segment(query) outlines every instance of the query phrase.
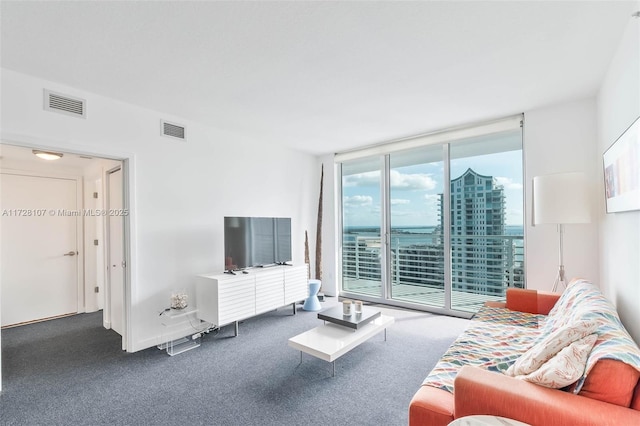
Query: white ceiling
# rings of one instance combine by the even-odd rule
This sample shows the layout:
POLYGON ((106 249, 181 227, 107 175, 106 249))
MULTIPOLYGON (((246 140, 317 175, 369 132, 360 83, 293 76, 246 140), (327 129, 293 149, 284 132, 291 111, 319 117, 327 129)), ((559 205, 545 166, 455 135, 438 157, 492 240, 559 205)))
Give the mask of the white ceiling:
POLYGON ((457 125, 514 114, 558 102, 595 95, 637 1, 547 1, 301 2, 184 2, 12 2, 3 0, 1 6, 1 66, 209 125, 269 144, 282 144, 316 154, 335 152, 457 125))

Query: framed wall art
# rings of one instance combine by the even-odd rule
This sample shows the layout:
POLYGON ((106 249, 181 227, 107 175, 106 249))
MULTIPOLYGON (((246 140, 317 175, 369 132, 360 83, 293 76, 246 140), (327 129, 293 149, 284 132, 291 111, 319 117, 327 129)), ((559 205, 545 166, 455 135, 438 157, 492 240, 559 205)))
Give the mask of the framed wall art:
POLYGON ((640 210, 640 116, 632 124, 603 154, 606 208, 607 213, 621 212, 635 210, 640 210))

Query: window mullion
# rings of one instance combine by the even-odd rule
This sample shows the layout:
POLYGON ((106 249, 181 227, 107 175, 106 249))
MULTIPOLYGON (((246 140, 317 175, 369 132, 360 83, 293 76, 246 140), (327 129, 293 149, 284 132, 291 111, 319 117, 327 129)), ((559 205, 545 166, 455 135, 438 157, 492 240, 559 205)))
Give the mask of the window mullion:
POLYGON ((452 224, 451 209, 451 187, 450 164, 450 144, 443 144, 443 170, 444 174, 443 179, 443 195, 442 216, 444 244, 444 310, 451 310, 452 275, 451 242, 451 228, 452 224))

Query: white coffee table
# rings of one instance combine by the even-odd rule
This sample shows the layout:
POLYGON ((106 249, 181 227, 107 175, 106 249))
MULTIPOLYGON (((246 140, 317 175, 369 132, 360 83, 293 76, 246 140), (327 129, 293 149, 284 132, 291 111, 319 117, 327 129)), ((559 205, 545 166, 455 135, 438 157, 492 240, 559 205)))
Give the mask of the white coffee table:
POLYGON ((470 415, 472 416, 467 416, 456 419, 447 426, 529 426, 528 424, 515 420, 497 416, 487 415, 470 415))
POLYGON ((332 365, 332 376, 335 376, 335 360, 375 335, 384 331, 384 338, 386 342, 386 328, 394 323, 394 318, 386 315, 381 315, 368 323, 355 330, 351 328, 329 322, 293 337, 288 340, 288 345, 300 351, 300 363, 302 363, 303 352, 331 363, 332 365))

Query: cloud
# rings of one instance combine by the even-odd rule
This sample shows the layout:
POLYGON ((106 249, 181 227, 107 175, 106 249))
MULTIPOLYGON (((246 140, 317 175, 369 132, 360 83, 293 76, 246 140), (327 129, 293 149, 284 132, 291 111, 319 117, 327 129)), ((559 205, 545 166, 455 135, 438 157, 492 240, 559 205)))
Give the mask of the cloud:
POLYGON ((502 186, 506 189, 512 189, 521 190, 523 186, 519 183, 513 182, 512 178, 497 176, 493 179, 495 179, 497 184, 502 186))
POLYGON ((379 186, 381 178, 381 173, 377 171, 372 172, 368 172, 350 175, 344 177, 344 186, 358 186, 362 187, 369 186, 379 186))
POLYGON ((390 180, 391 188, 398 189, 410 189, 433 190, 436 186, 436 181, 432 178, 430 174, 419 173, 417 174, 404 174, 392 169, 390 176, 390 180))
POLYGON ((410 204, 411 201, 407 199, 391 199, 390 201, 391 205, 403 205, 410 204))
POLYGON ((344 197, 343 204, 346 207, 354 207, 371 206, 373 203, 373 199, 371 196, 359 195, 350 196, 344 197))
MULTIPOLYGON (((432 178, 430 174, 419 173, 411 174, 405 174, 393 169, 390 173, 390 180, 391 188, 396 189, 423 190, 433 190, 436 186, 436 181, 432 178)), ((374 186, 379 186, 381 181, 381 173, 377 171, 368 172, 350 175, 344 177, 344 186, 352 187, 357 186, 361 187, 374 186)))

